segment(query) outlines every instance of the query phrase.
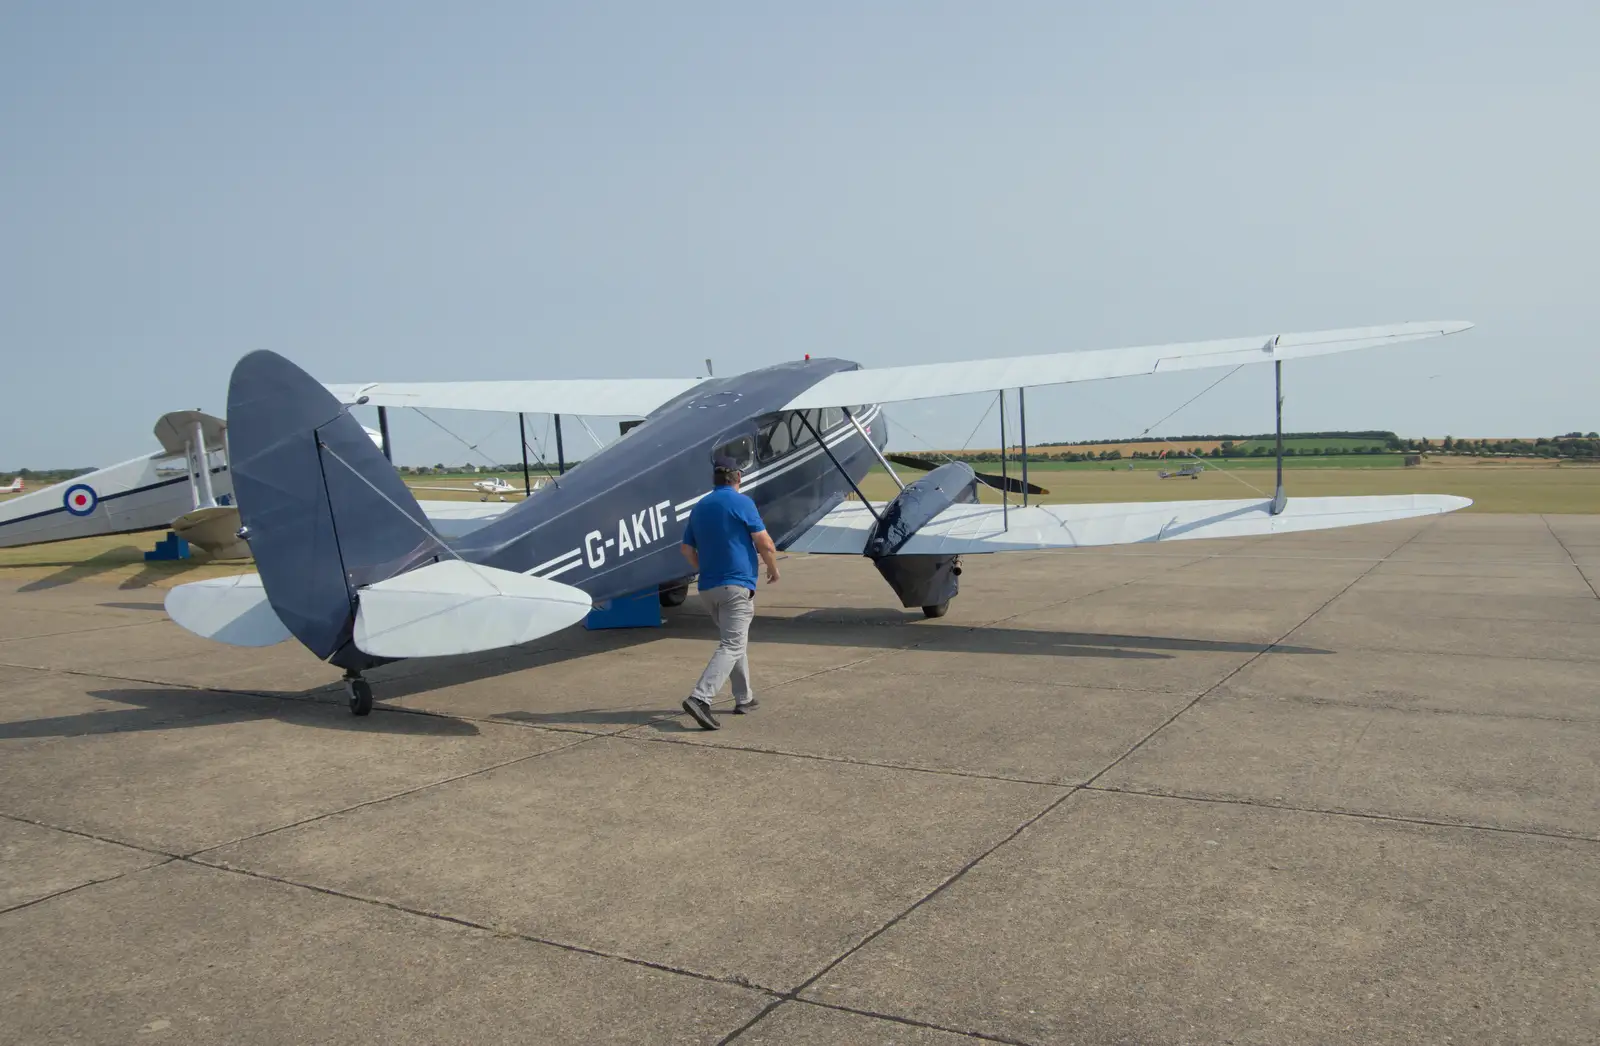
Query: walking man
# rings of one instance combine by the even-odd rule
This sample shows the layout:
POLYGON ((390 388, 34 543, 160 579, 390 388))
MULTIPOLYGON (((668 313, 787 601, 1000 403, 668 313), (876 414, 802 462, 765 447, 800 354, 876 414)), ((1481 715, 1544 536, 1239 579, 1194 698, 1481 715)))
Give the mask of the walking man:
POLYGON ((683 533, 682 552, 697 573, 699 594, 720 634, 720 643, 683 707, 704 730, 720 728, 710 706, 723 685, 731 676, 736 715, 746 713, 758 704, 751 688, 747 650, 749 629, 753 619, 758 557, 765 566, 768 584, 779 581, 775 546, 751 498, 739 492, 741 472, 737 462, 720 455, 713 461, 713 490, 695 505, 683 533))

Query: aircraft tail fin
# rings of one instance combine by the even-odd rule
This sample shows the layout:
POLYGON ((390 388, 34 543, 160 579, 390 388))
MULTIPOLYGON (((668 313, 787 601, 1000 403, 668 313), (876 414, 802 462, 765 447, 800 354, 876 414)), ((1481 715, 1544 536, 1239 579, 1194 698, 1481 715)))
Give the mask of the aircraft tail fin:
POLYGON ((232 476, 242 524, 241 535, 249 544, 268 600, 284 627, 319 657, 357 672, 383 660, 360 650, 353 641, 359 589, 451 555, 404 483, 361 426, 324 387, 291 362, 270 351, 256 351, 242 358, 233 370, 228 395, 228 425, 232 476))

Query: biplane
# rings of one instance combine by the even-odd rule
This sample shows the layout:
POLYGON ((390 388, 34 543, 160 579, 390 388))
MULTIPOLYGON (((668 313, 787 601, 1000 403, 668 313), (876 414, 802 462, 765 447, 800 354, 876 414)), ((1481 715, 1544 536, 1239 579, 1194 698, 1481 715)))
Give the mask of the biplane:
MULTIPOLYGON (((248 558, 251 550, 236 536, 241 523, 234 501, 225 421, 198 410, 180 410, 161 415, 153 429, 159 449, 25 494, 20 476, 10 488, 21 495, 0 503, 0 549, 99 536, 171 528, 174 533, 219 559, 248 558)), ((440 500, 420 502, 434 529, 448 537, 462 535, 500 511, 492 507, 440 500)), ((367 437, 388 455, 387 433, 362 428, 367 437)))
POLYGON ((709 490, 712 457, 727 456, 744 466, 742 489, 754 499, 778 549, 867 558, 904 606, 942 617, 958 593, 965 558, 1016 551, 1277 534, 1404 519, 1458 510, 1471 501, 1448 495, 1286 498, 1281 480, 1272 498, 1077 505, 1029 503, 1024 449, 1019 504, 979 502, 979 485, 1014 489, 1003 458, 1001 476, 980 475, 962 461, 948 461, 905 483, 884 453, 888 437, 885 403, 1017 390, 1024 434, 1026 388, 1126 376, 1271 363, 1278 369, 1280 433, 1283 362, 1452 334, 1470 328, 1467 322, 1422 322, 1167 345, 876 368, 840 359, 808 358, 730 376, 676 379, 492 381, 323 385, 282 356, 259 350, 240 359, 230 378, 227 412, 233 491, 257 573, 177 585, 164 604, 175 622, 202 636, 247 647, 294 639, 344 672, 352 711, 364 716, 374 699, 364 671, 395 659, 464 654, 525 643, 575 624, 605 600, 656 591, 666 606, 681 601, 692 579, 677 546, 691 509, 709 490), (644 418, 615 441, 460 537, 440 533, 348 408, 439 407, 644 418), (860 487, 873 468, 884 468, 899 489, 893 498, 874 504, 860 487))

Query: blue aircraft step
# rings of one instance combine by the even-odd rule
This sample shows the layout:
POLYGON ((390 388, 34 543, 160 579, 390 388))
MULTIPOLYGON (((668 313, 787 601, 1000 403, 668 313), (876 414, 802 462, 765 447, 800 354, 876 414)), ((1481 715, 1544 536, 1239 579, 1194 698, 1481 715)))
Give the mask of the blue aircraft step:
POLYGON ((154 549, 144 553, 144 560, 149 561, 168 561, 188 559, 191 555, 189 543, 174 532, 169 531, 166 537, 157 542, 154 549))
POLYGON ((657 588, 650 589, 597 604, 584 620, 585 629, 593 630, 628 628, 659 628, 665 623, 661 612, 660 595, 657 588))

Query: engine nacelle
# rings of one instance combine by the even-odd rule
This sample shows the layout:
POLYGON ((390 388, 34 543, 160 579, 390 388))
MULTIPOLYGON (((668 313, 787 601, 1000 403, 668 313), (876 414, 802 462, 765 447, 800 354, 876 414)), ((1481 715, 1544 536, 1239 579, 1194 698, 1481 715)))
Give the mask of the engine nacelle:
POLYGON ((866 545, 864 551, 906 607, 921 607, 929 617, 942 616, 947 603, 958 593, 960 568, 959 556, 928 554, 899 555, 899 550, 926 524, 953 504, 977 504, 977 481, 971 467, 962 462, 949 462, 905 487, 883 512, 866 545))

